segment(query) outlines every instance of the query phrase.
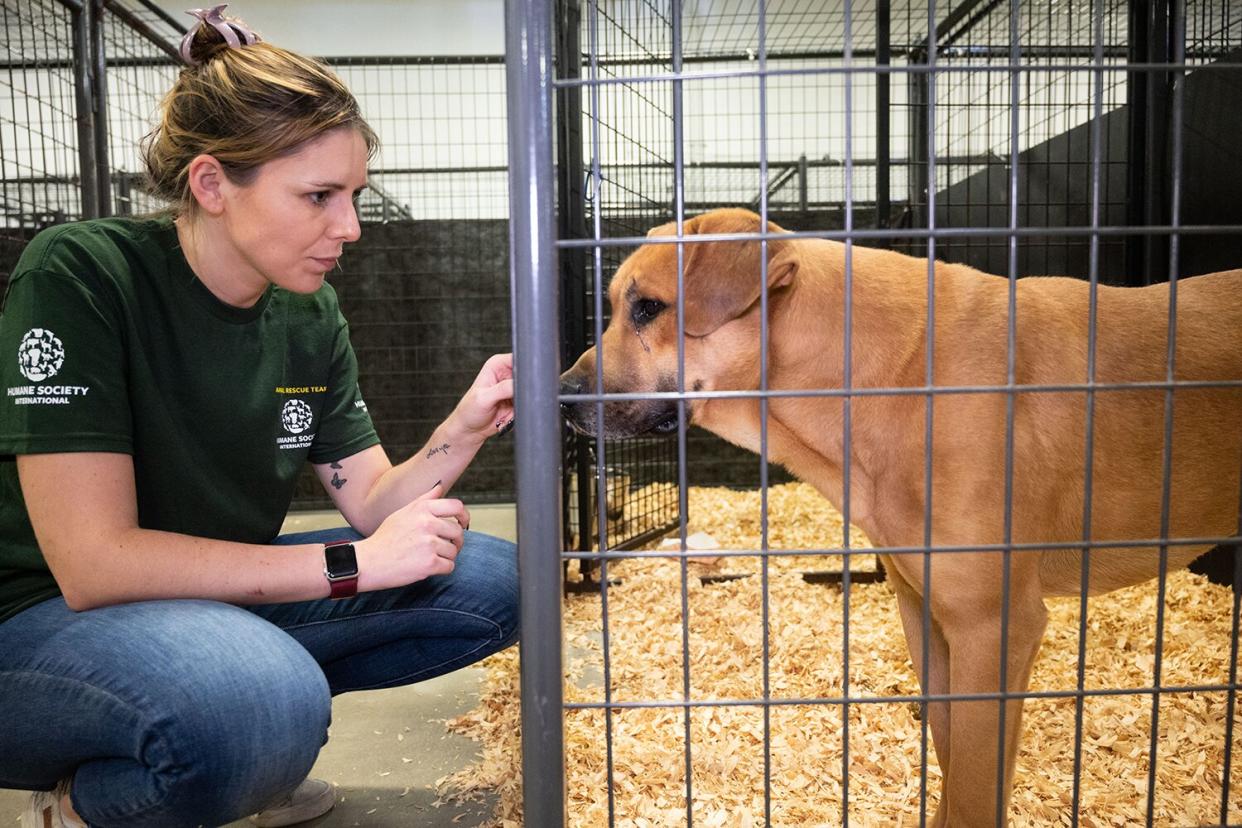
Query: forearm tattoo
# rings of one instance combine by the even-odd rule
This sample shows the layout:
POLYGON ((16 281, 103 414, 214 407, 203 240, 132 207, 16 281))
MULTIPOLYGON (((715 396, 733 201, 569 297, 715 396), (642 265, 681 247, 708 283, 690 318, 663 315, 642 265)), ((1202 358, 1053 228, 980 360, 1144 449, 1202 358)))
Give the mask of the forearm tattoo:
POLYGON ((444 444, 430 448, 426 456, 428 460, 439 453, 447 454, 450 448, 450 444, 444 443, 444 444))

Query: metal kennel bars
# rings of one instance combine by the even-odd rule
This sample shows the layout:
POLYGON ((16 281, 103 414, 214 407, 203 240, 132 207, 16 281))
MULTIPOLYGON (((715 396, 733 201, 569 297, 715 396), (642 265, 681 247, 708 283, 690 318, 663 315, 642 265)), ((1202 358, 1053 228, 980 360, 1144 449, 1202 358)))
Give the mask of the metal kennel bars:
MULTIPOLYGON (((353 90, 382 143, 358 209, 365 229, 360 243, 350 246, 333 278, 359 356, 361 385, 380 434, 392 455, 405 458, 418 449, 459 398, 488 356, 509 350, 511 341, 507 263, 507 203, 503 57, 486 55, 335 58, 327 60, 353 90)), ((177 45, 191 17, 172 17, 147 0, 0 0, 0 19, 5 35, 0 67, 0 291, 25 244, 40 228, 67 221, 113 215, 144 215, 164 208, 145 193, 139 143, 156 120, 160 102, 181 69, 177 45)), ((455 489, 475 502, 513 500, 512 440, 491 440, 455 489)), ((323 508, 331 504, 309 468, 299 481, 294 509, 323 508)))
MULTIPOLYGON (((665 220, 668 182, 668 159, 661 155, 672 129, 671 113, 649 94, 643 83, 616 83, 605 102, 571 89, 562 90, 556 119, 563 138, 558 144, 558 235, 563 238, 588 238, 595 223, 609 227, 609 234, 641 235, 665 220), (600 125, 603 133, 596 146, 583 141, 590 123, 600 125), (592 183, 598 168, 602 186, 592 183)), ((610 441, 598 448, 593 440, 567 431, 563 486, 566 547, 580 550, 633 548, 676 529, 678 518, 677 462, 675 448, 668 441, 637 438, 610 441)), ((642 71, 666 69, 647 35, 667 25, 650 5, 619 6, 596 27, 598 49, 619 58, 604 71, 621 79, 635 66, 642 71)), ((567 363, 594 342, 595 314, 607 312, 598 306, 594 283, 586 279, 588 252, 568 251, 561 257, 563 321, 562 354, 567 363)), ((577 3, 564 3, 558 16, 556 51, 563 76, 579 76, 582 70, 582 13, 577 3)), ((566 586, 574 591, 595 589, 593 561, 579 560, 579 578, 567 572, 566 586)), ((623 251, 603 250, 601 269, 607 277, 619 266, 623 251)))
MULTIPOLYGON (((372 195, 363 197, 363 236, 346 250, 339 272, 330 278, 340 297, 362 373, 359 381, 380 435, 392 457, 407 457, 421 448, 436 426, 447 416, 489 355, 509 351, 511 339, 507 249, 506 135, 504 109, 504 69, 502 56, 415 55, 329 58, 328 62, 356 95, 364 114, 380 136, 380 150, 367 172, 372 195)), ((454 490, 474 502, 512 502, 514 484, 511 439, 489 440, 454 490)), ((327 502, 321 486, 307 475, 302 506, 327 502)))
MULTIPOLYGON (((163 11, 145 0, 9 0, 0 6, 5 37, 0 102, 0 142, 3 230, 5 241, 20 248, 32 233, 48 225, 76 219, 148 211, 156 206, 141 195, 137 149, 139 138, 148 129, 157 103, 176 75, 175 26, 163 11)), ((4 274, 11 263, 6 255, 4 274)))
MULTIPOLYGON (((517 467, 522 593, 522 750, 526 825, 567 825, 565 721, 579 712, 597 712, 608 824, 634 819, 616 795, 615 723, 634 710, 666 709, 671 739, 683 745, 684 778, 668 824, 710 824, 696 795, 691 717, 701 711, 755 708, 763 718, 759 824, 774 823, 772 719, 777 710, 840 707, 841 731, 820 736, 841 742, 837 821, 873 824, 850 806, 861 757, 851 747, 851 710, 888 703, 917 709, 916 823, 930 820, 928 706, 948 698, 929 693, 856 693, 851 686, 851 568, 841 580, 842 674, 817 697, 783 697, 769 684, 769 560, 803 550, 771 550, 767 541, 768 464, 756 461, 764 512, 760 547, 724 553, 760 556, 763 688, 756 696, 702 698, 693 693, 687 539, 687 402, 729 396, 759 399, 766 447, 767 405, 787 392, 769 390, 764 357, 759 387, 749 391, 653 393, 557 395, 564 356, 548 333, 559 326, 558 268, 578 260, 596 298, 593 342, 602 337, 604 270, 648 240, 640 233, 611 228, 597 213, 584 240, 558 225, 556 188, 578 169, 557 169, 556 141, 580 140, 589 196, 602 209, 607 192, 624 193, 641 174, 666 183, 663 218, 681 223, 700 210, 727 204, 748 206, 806 237, 907 250, 932 258, 973 263, 1009 279, 1008 382, 995 386, 938 389, 932 382, 931 330, 924 388, 852 388, 850 337, 845 335, 845 384, 798 393, 843 400, 848 465, 851 405, 872 396, 908 394, 925 400, 928 489, 934 401, 951 393, 992 393, 1006 397, 1005 526, 1011 526, 1015 398, 1032 390, 1015 385, 1013 295, 1019 275, 1069 273, 1096 285, 1171 282, 1169 353, 1174 353, 1177 278, 1242 265, 1242 215, 1218 195, 1240 181, 1242 166, 1228 129, 1238 113, 1242 8, 1219 0, 1028 4, 983 0, 953 3, 669 2, 510 0, 506 5, 511 217, 518 421, 517 467), (593 403, 646 399, 674 399, 679 413, 680 550, 644 552, 566 550, 559 534, 559 403, 593 403), (679 695, 618 700, 610 673, 609 564, 667 557, 681 567, 679 695), (603 689, 599 701, 566 702, 560 570, 564 560, 599 562, 603 689), (558 127, 557 104, 579 95, 584 113, 600 113, 616 87, 640 87, 647 101, 672 117, 665 145, 640 158, 606 158, 604 131, 627 129, 624 118, 585 117, 581 132, 558 127), (627 15, 642 21, 631 56, 602 55, 600 31, 627 15), (572 73, 556 54, 558 21, 580 19, 582 60, 572 73), (772 48, 777 33, 790 39, 788 51, 772 48), (713 37, 731 42, 713 54, 713 37), (1218 194, 1206 206, 1198 192, 1218 194)), ((1242 822, 1234 752, 1242 556, 1231 555, 1225 578, 1233 587, 1227 678, 1212 682, 1163 683, 1167 571, 1155 581, 1154 654, 1143 686, 1094 688, 1085 681, 1085 644, 1090 630, 1085 593, 1077 610, 1077 664, 1071 689, 1029 692, 1022 699, 1067 699, 1073 703, 1072 783, 1050 821, 1097 825, 1107 810, 1083 821, 1084 706, 1106 697, 1150 698, 1150 727, 1135 750, 1149 768, 1133 789, 1140 823, 1182 824, 1158 813, 1157 764, 1169 750, 1161 733, 1161 703, 1176 695, 1217 694, 1226 706, 1216 742, 1222 754, 1215 807, 1187 819, 1224 825, 1242 822)), ((1165 396, 1164 530, 1140 543, 1165 550, 1187 540, 1168 535, 1170 423, 1177 381, 1171 363, 1164 381, 1148 385, 1165 396)), ((1125 393, 1129 386, 1096 382, 1092 368, 1080 383, 1039 392, 1080 392, 1090 412, 1099 394, 1125 393)), ((931 498, 925 504, 923 546, 884 549, 891 555, 953 554, 964 549, 931 545, 931 498)), ((1004 556, 1006 577, 1013 556, 1048 545, 1016 543, 1006 530, 1005 542, 987 548, 1004 556)), ((1098 550, 1088 530, 1066 549, 1098 550)), ((1196 540, 1236 547, 1239 532, 1196 540)), ((817 551, 856 557, 846 532, 839 547, 817 551)), ((1093 497, 1088 474, 1082 513, 1090 517, 1093 497)), ((1015 695, 1001 690, 981 697, 1002 704, 1015 695)), ((718 238, 771 242, 771 233, 718 238)), ((1093 311, 1086 348, 1094 355, 1096 331, 1093 311)), ((844 319, 852 319, 847 263, 844 319)), ((596 460, 607 466, 607 446, 596 441, 596 460)), ((1089 414, 1084 457, 1094 451, 1089 414)), ((1208 385, 1242 388, 1238 378, 1208 385)), ((690 243, 677 242, 679 266, 690 243)), ((841 510, 849 518, 849 486, 841 510)))

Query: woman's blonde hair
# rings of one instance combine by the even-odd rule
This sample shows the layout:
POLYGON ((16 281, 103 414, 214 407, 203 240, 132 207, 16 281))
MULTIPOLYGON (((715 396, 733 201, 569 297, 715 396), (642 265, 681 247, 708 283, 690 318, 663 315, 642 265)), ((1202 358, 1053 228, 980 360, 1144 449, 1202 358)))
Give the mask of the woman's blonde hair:
MULTIPOLYGON (((143 139, 141 150, 152 194, 171 203, 174 213, 185 214, 195 205, 188 183, 188 164, 200 154, 209 154, 219 161, 230 181, 242 185, 251 182, 263 163, 294 152, 306 142, 342 126, 359 130, 372 157, 378 148, 378 138, 363 118, 356 99, 338 77, 322 63, 262 41, 232 47, 218 29, 204 20, 187 40, 187 57, 192 65, 183 68, 177 80, 162 102, 160 123, 143 139)), ((230 18, 228 24, 243 33, 250 33, 238 20, 230 18)))

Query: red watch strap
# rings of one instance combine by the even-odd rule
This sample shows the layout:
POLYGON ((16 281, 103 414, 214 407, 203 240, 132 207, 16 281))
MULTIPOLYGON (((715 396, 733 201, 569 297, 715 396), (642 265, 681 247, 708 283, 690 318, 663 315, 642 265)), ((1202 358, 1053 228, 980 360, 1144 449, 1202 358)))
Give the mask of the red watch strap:
POLYGON ((358 576, 354 577, 334 580, 329 580, 330 588, 330 599, 338 599, 352 597, 357 594, 358 576))

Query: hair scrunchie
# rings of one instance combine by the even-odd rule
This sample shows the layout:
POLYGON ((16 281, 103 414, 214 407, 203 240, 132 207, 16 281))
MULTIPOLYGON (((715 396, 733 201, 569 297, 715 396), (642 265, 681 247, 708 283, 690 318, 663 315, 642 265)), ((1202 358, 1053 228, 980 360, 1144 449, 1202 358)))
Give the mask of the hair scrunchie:
MULTIPOLYGON (((223 12, 229 4, 222 4, 206 9, 201 8, 187 10, 186 13, 196 18, 203 24, 210 25, 220 33, 230 48, 239 48, 243 45, 252 45, 260 40, 259 36, 242 25, 224 19, 223 12)), ((200 63, 192 58, 191 46, 198 29, 196 26, 185 34, 180 45, 180 55, 188 65, 194 66, 200 63)))

